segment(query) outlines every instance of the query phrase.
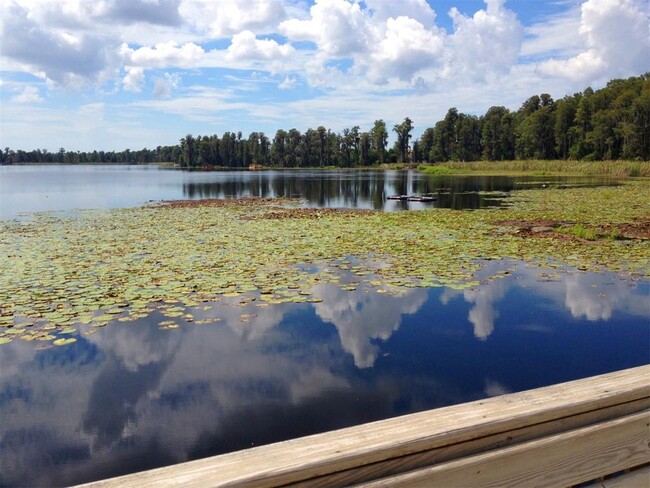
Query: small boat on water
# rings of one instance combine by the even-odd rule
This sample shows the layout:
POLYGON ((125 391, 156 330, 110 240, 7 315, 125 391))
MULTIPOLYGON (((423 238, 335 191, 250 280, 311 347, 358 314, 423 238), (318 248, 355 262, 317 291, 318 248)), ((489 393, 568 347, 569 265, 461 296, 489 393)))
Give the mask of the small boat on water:
POLYGON ((391 195, 386 198, 389 200, 399 200, 403 201, 408 199, 409 197, 406 195, 391 195))

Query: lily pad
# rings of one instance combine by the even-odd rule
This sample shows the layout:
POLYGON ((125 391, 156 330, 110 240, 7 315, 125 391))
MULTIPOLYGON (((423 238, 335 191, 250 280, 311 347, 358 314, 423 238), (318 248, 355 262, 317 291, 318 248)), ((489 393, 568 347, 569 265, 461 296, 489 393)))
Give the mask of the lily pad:
POLYGON ((28 319, 35 323, 31 329, 47 331, 52 323, 66 328, 77 323, 102 327, 116 321, 138 320, 158 311, 169 317, 180 318, 189 312, 186 308, 219 301, 230 306, 246 307, 251 296, 268 305, 321 301, 311 296, 313 285, 338 284, 349 291, 360 290, 394 295, 416 287, 448 286, 462 290, 474 285, 474 277, 486 259, 509 259, 540 263, 570 264, 581 270, 609 270, 642 277, 650 277, 650 240, 642 238, 581 240, 552 233, 517 233, 513 223, 544 221, 563 222, 569 229, 581 224, 586 229, 638 229, 650 220, 650 180, 637 180, 613 187, 513 191, 510 206, 499 210, 456 211, 443 209, 393 213, 319 211, 317 219, 312 209, 272 207, 261 200, 245 205, 200 206, 119 209, 84 213, 76 217, 55 215, 28 224, 0 220, 0 330, 11 330, 28 319), (344 269, 364 279, 357 284, 340 276, 344 269), (200 237, 200 250, 187 245, 200 237), (21 259, 10 259, 19 252, 21 259))

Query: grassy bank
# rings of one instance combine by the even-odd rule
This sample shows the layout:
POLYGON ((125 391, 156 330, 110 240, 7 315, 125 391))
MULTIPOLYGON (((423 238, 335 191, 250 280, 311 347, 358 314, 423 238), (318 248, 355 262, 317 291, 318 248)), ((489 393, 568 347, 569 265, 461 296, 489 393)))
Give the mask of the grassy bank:
POLYGON ((458 174, 524 174, 544 176, 555 175, 574 175, 597 176, 626 177, 650 177, 650 162, 622 161, 600 161, 518 160, 516 161, 491 161, 469 162, 449 162, 432 165, 427 164, 418 166, 418 170, 425 174, 437 175, 458 174))

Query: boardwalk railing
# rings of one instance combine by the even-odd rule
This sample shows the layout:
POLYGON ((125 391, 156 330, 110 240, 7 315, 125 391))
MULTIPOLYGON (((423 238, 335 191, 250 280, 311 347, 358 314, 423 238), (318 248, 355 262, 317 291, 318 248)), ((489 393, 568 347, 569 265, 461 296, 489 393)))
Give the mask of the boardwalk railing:
POLYGON ((585 379, 380 421, 101 481, 85 485, 95 487, 182 487, 251 486, 259 487, 294 486, 363 486, 490 487, 570 486, 650 463, 650 365, 585 379))

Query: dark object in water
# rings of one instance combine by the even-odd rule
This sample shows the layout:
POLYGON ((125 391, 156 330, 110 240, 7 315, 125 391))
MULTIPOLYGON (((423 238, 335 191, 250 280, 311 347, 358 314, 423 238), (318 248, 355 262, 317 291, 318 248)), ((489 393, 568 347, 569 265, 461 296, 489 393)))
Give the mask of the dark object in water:
POLYGON ((420 202, 431 202, 435 200, 435 197, 421 195, 423 196, 410 196, 406 199, 409 201, 420 202))
POLYGON ((413 195, 409 196, 405 195, 391 195, 386 198, 389 200, 410 201, 415 202, 431 202, 437 199, 433 196, 427 195, 419 195, 421 196, 413 195))

